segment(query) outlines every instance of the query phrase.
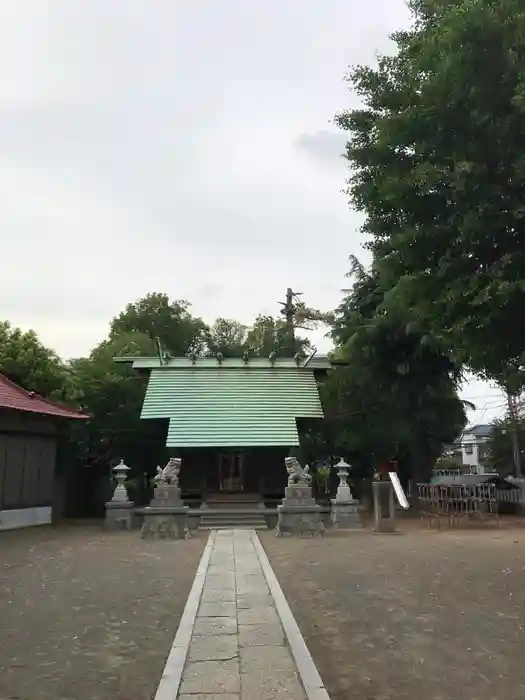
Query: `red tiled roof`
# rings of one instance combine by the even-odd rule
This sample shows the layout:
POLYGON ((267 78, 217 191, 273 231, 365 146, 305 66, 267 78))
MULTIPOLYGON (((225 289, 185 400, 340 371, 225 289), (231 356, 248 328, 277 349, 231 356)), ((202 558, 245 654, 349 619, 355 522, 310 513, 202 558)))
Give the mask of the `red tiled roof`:
POLYGON ((66 407, 61 406, 49 400, 42 398, 33 392, 29 392, 17 385, 0 373, 0 408, 6 408, 14 410, 30 412, 46 415, 74 419, 88 419, 87 415, 66 407))

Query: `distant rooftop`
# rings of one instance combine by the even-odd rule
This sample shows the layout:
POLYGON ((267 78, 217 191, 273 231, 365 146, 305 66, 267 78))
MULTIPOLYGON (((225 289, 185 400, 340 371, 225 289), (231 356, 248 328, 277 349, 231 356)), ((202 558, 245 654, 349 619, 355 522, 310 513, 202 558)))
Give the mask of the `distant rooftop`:
POLYGON ((464 434, 472 434, 478 437, 491 437, 493 427, 489 424, 477 424, 467 428, 464 432, 464 434))
POLYGON ((0 373, 0 408, 28 412, 57 417, 72 419, 88 419, 87 415, 72 409, 43 398, 33 392, 29 392, 16 384, 0 373))

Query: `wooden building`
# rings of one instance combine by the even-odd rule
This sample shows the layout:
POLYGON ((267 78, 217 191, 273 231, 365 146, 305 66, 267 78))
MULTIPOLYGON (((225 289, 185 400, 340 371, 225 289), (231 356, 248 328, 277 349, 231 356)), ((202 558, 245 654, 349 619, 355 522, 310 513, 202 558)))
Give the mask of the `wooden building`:
POLYGON ((196 358, 114 358, 119 362, 130 362, 138 372, 149 373, 149 381, 141 413, 143 419, 164 421, 166 425, 166 456, 178 456, 182 458, 180 481, 183 496, 207 502, 221 500, 263 503, 269 499, 282 497, 287 480, 284 459, 292 449, 298 447, 301 423, 324 418, 317 383, 332 365, 327 357, 315 356, 311 358, 240 358, 236 359, 196 358))
POLYGON ((58 425, 64 420, 87 419, 86 415, 47 400, 16 385, 4 376, 0 374, 0 530, 51 523, 54 498, 57 434, 58 425))

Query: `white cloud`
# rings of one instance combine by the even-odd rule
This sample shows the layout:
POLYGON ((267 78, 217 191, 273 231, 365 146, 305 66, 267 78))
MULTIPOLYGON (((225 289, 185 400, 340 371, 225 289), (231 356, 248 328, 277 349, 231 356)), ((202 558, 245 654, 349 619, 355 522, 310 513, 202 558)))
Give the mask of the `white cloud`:
MULTIPOLYGON (((345 167, 327 167, 296 147, 301 137, 335 130, 329 123, 335 113, 355 102, 342 79, 349 64, 373 61, 375 53, 389 48, 388 33, 407 22, 404 0, 371 0, 366 6, 341 0, 246 3, 240 0, 158 3, 142 0, 109 3, 105 0, 23 0, 0 7, 0 282, 1 314, 14 324, 33 328, 64 357, 85 353, 105 336, 109 320, 128 302, 154 290, 191 301, 195 312, 210 321, 219 314, 248 322, 259 312, 275 313, 288 285, 304 292, 308 304, 325 310, 338 304, 349 253, 360 253, 359 217, 349 210, 343 194, 345 167)), ((327 347, 320 331, 315 337, 321 350, 327 347)))

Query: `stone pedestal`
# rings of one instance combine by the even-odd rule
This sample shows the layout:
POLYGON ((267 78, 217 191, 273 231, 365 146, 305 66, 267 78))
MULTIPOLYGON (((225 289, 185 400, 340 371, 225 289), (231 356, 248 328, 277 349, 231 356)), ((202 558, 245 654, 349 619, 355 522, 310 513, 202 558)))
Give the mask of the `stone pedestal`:
POLYGON ((332 500, 331 518, 332 526, 337 529, 358 529, 362 526, 358 510, 359 502, 353 498, 349 485, 340 485, 337 490, 336 498, 332 500))
POLYGON ((160 483, 155 488, 153 498, 150 503, 150 508, 167 507, 165 506, 174 507, 180 507, 184 505, 180 497, 180 489, 177 485, 160 483))
POLYGON ((109 529, 132 529, 134 521, 134 503, 130 501, 110 501, 106 503, 105 520, 105 527, 109 529))
POLYGON ((140 536, 145 539, 168 539, 172 540, 185 539, 189 537, 188 520, 188 507, 183 505, 180 495, 180 488, 174 485, 161 483, 155 488, 154 497, 149 506, 139 511, 143 516, 143 522, 140 536))
POLYGON ((313 536, 325 534, 325 529, 321 517, 321 507, 315 503, 311 491, 311 487, 307 485, 288 485, 285 490, 285 497, 282 502, 278 507, 278 520, 276 528, 276 536, 295 535, 308 535, 313 536))
POLYGON ((374 519, 374 529, 376 533, 383 533, 388 534, 396 532, 396 519, 395 514, 394 491, 391 481, 375 481, 372 483, 373 489, 374 519))

